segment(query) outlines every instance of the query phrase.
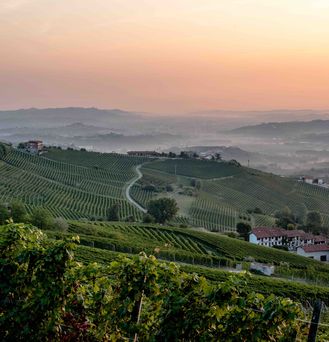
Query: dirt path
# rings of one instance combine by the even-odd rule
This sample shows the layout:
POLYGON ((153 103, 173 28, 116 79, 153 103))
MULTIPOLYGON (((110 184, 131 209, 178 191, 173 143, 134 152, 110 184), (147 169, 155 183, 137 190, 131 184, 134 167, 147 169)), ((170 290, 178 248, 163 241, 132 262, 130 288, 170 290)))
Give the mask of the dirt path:
POLYGON ((142 165, 141 163, 140 165, 136 166, 135 170, 137 174, 133 179, 128 182, 126 187, 125 190, 125 196, 128 201, 133 205, 143 212, 143 213, 147 213, 147 210, 138 203, 131 197, 130 192, 131 189, 134 184, 144 176, 140 170, 140 169, 142 165))

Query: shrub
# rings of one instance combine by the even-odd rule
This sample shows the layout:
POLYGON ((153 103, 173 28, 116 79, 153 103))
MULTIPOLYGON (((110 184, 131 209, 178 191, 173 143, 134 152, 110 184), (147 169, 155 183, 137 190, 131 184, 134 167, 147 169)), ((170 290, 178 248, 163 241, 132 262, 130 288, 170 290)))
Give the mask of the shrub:
POLYGON ((35 226, 41 229, 51 229, 51 228, 53 224, 53 218, 48 210, 40 207, 34 209, 31 216, 31 223, 35 226))
POLYGON ((53 219, 53 229, 57 231, 63 232, 67 232, 69 226, 67 222, 64 218, 60 217, 53 219))

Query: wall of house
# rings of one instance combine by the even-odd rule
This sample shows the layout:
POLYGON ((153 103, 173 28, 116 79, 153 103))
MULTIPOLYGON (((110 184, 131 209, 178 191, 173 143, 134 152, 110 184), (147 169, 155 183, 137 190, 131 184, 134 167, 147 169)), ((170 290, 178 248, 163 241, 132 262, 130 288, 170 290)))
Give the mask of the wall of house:
POLYGON ((258 244, 258 242, 257 238, 255 234, 251 233, 249 236, 249 242, 256 244, 258 244))
POLYGON ((302 248, 298 248, 297 250, 297 254, 303 256, 307 257, 311 257, 316 260, 320 261, 321 260, 321 256, 326 256, 327 262, 329 262, 329 251, 325 251, 311 252, 306 253, 302 248))

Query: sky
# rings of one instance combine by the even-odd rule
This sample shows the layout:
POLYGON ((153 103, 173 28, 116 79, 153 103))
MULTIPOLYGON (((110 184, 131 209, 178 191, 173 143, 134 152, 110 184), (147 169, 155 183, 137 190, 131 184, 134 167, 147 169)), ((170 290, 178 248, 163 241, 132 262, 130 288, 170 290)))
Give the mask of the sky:
POLYGON ((108 108, 171 114, 214 109, 233 110, 298 109, 329 109, 329 0, 0 0, 0 109, 78 106, 108 108))

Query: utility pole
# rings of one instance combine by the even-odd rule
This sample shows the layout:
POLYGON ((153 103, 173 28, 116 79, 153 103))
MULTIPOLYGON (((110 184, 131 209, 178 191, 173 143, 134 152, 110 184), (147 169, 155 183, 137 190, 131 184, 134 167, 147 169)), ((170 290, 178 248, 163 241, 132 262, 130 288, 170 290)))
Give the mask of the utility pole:
POLYGON ((318 299, 315 303, 314 306, 310 328, 308 338, 308 342, 316 342, 316 338, 319 321, 322 307, 322 301, 318 299))

